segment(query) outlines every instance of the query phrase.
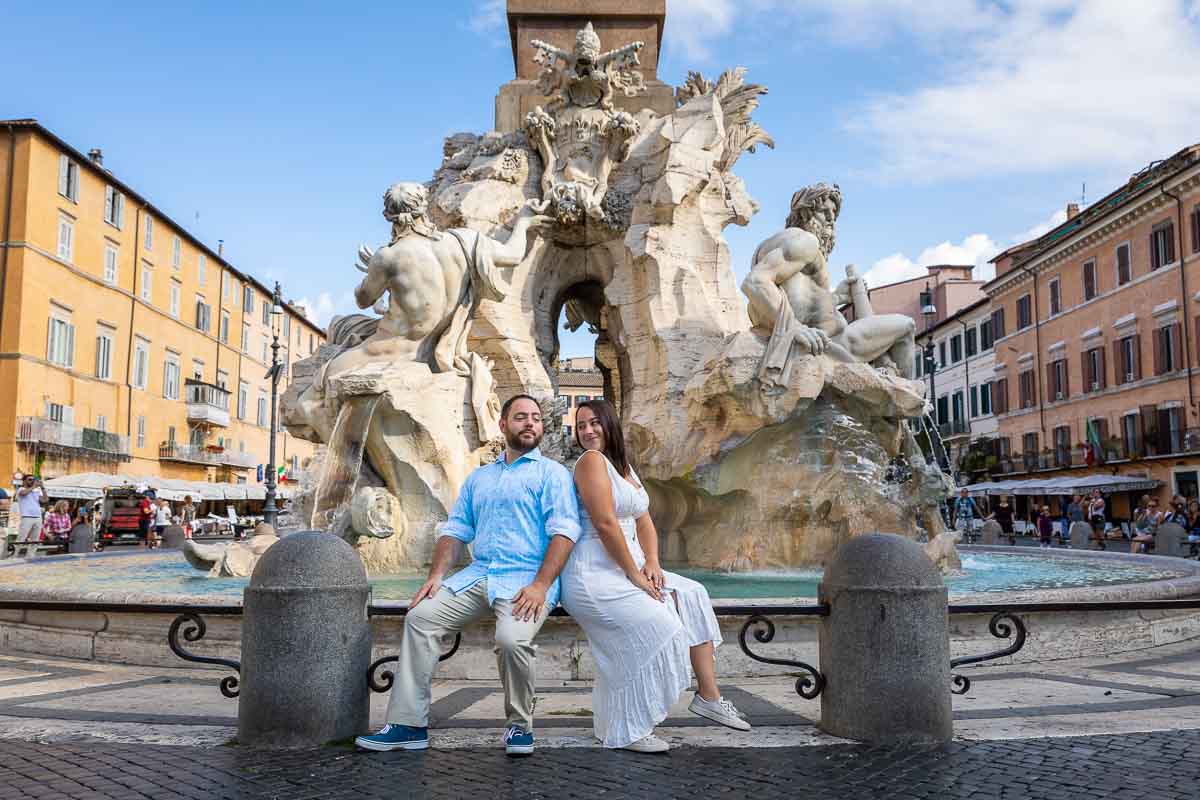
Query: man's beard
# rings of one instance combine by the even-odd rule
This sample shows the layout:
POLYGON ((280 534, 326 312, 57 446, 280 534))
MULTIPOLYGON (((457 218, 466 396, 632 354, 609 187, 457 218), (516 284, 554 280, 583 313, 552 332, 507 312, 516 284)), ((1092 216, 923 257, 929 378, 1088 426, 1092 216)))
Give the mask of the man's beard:
POLYGON ((505 441, 508 448, 514 451, 523 453, 531 451, 539 446, 544 436, 544 431, 537 434, 531 444, 527 444, 521 440, 520 436, 525 431, 515 431, 509 430, 505 432, 505 441))
POLYGON ((835 226, 831 225, 827 225, 814 218, 803 227, 817 238, 822 252, 827 260, 835 247, 836 238, 835 226))

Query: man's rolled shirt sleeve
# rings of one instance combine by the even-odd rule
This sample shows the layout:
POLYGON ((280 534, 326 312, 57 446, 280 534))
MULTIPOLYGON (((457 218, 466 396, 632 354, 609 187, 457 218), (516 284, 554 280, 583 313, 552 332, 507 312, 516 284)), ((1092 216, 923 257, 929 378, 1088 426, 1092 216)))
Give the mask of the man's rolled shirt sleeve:
POLYGON ((554 469, 543 484, 541 496, 544 528, 548 536, 560 535, 569 539, 573 542, 577 541, 581 533, 576 492, 569 472, 561 467, 554 469))
POLYGON ((448 536, 457 539, 466 544, 471 544, 474 540, 476 535, 475 520, 473 504, 473 479, 476 473, 472 473, 465 482, 447 520, 438 526, 438 537, 448 536))

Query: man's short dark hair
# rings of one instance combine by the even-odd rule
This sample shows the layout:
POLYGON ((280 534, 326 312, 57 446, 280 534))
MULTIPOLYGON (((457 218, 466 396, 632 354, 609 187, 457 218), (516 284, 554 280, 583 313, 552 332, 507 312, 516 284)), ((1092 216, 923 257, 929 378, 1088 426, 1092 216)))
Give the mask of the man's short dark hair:
POLYGON ((537 399, 527 394, 517 394, 506 400, 501 409, 501 418, 506 419, 513 404, 517 401, 522 399, 526 399, 532 402, 537 406, 540 414, 542 409, 537 399))

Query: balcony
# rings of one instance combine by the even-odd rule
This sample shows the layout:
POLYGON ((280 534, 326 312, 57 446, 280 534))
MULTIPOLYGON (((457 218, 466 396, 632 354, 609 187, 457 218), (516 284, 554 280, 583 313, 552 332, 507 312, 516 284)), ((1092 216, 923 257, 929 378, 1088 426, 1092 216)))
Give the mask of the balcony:
POLYGON ((939 432, 943 439, 966 435, 970 434, 970 425, 968 421, 959 419, 939 424, 939 432))
POLYGON ((222 387, 188 378, 185 382, 188 422, 228 428, 230 420, 229 410, 230 404, 230 392, 222 387))
POLYGON ((169 442, 159 445, 159 460, 196 464, 207 466, 226 466, 242 469, 249 469, 258 463, 252 454, 235 452, 217 446, 187 445, 169 442))
POLYGON ((16 438, 18 444, 35 452, 43 452, 70 458, 76 457, 105 462, 121 462, 130 460, 129 437, 93 428, 79 427, 43 417, 17 417, 16 438))

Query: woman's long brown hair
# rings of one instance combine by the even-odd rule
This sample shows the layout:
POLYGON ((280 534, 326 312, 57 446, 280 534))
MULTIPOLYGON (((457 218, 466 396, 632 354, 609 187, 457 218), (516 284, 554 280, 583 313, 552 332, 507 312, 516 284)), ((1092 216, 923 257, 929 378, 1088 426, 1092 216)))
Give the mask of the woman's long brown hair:
MULTIPOLYGON (((579 403, 576 413, 585 408, 590 409, 599 422, 605 437, 603 453, 612 463, 622 477, 628 477, 630 473, 630 465, 628 460, 621 426, 613 405, 605 399, 593 399, 579 403)), ((579 437, 578 426, 576 424, 575 435, 576 443, 582 447, 579 437)))

